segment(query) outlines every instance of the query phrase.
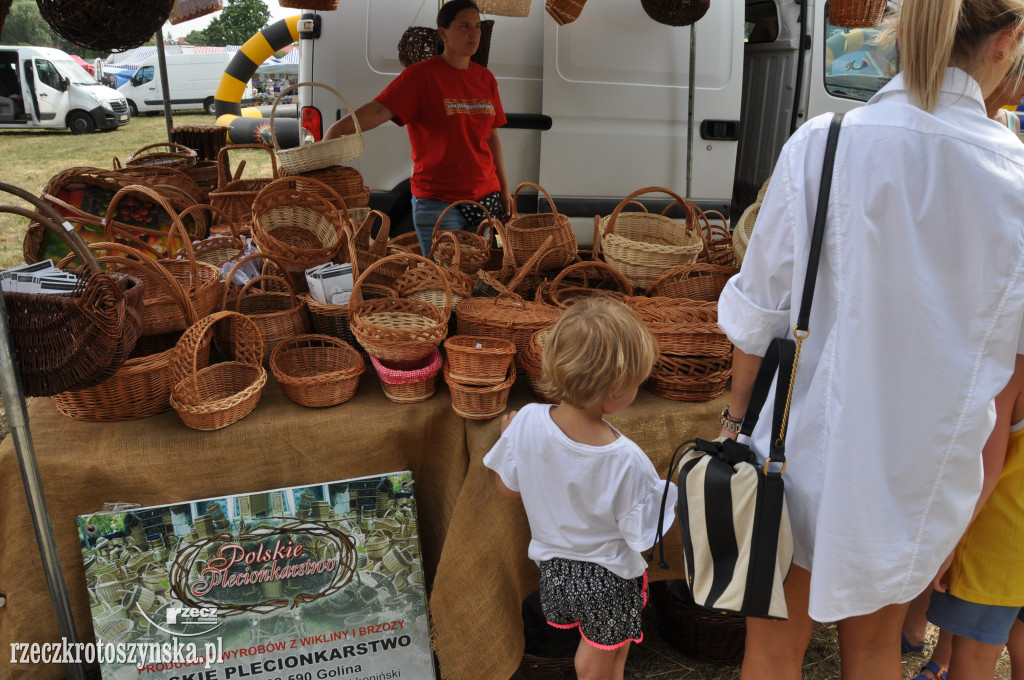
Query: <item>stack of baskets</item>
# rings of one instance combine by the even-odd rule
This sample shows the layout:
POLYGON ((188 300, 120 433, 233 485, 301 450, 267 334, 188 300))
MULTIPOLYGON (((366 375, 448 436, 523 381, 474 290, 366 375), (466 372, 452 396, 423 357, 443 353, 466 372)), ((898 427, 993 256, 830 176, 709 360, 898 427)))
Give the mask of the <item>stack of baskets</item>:
POLYGON ((508 394, 516 376, 514 359, 515 355, 515 346, 511 341, 482 336, 455 335, 444 342, 448 361, 444 367, 445 379, 449 387, 453 410, 462 417, 475 420, 489 419, 498 416, 505 410, 508 394))

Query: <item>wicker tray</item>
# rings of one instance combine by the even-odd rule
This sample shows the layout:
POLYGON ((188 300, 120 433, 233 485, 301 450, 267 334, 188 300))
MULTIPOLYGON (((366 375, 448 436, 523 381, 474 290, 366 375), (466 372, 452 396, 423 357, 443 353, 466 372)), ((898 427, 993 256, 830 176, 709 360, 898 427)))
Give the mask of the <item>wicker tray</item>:
POLYGON ((301 335, 279 343, 270 359, 271 370, 290 399, 303 406, 310 407, 323 407, 336 405, 351 399, 357 389, 360 375, 365 371, 365 364, 358 352, 345 342, 326 335, 301 335))

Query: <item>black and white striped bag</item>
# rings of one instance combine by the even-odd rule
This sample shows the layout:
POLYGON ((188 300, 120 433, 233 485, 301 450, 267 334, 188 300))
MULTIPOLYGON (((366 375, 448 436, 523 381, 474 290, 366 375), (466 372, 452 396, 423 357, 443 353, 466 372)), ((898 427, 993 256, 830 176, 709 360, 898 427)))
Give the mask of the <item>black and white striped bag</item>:
MULTIPOLYGON (((788 614, 782 586, 793 559, 793 541, 784 492, 785 436, 799 349, 808 332, 809 317, 823 238, 829 194, 842 114, 835 114, 829 132, 802 299, 794 334, 797 339, 777 338, 771 342, 758 373, 739 435, 748 442, 774 381, 775 399, 769 449, 763 466, 749 445, 730 439, 710 441, 695 439, 678 446, 670 462, 661 511, 663 519, 669 482, 679 466, 677 514, 682 534, 686 582, 694 603, 712 610, 762 618, 785 619, 788 614)), ((665 569, 664 548, 659 530, 660 565, 665 569)))

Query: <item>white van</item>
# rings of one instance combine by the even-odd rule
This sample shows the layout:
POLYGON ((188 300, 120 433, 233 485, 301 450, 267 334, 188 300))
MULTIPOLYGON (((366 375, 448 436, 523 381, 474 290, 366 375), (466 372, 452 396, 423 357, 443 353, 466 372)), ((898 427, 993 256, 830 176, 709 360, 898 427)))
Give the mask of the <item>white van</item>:
POLYGON ((63 51, 51 48, 18 46, 0 46, 0 128, 30 128, 69 129, 75 134, 89 133, 97 129, 108 131, 128 123, 130 119, 126 101, 118 92, 99 83, 63 51))
MULTIPOLYGON (((673 27, 653 21, 635 0, 588 0, 578 20, 560 27, 545 11, 545 0, 533 0, 529 17, 483 16, 494 21, 487 67, 496 75, 508 125, 501 135, 507 177, 512 186, 526 180, 540 184, 551 194, 557 209, 571 217, 580 243, 591 242, 594 214, 608 215, 622 198, 642 186, 663 186, 690 198, 701 207, 735 215, 752 202, 790 134, 804 121, 823 111, 845 111, 859 105, 890 78, 889 65, 869 44, 857 45, 864 31, 840 29, 828 24, 825 0, 756 0, 711 2, 709 12, 691 27, 673 27)), ((434 9, 417 0, 342 0, 337 11, 302 14, 300 80, 324 83, 338 90, 356 107, 372 99, 402 70, 396 46, 408 25, 434 26, 434 9)), ((388 123, 366 134, 364 155, 353 163, 374 191, 374 204, 404 206, 411 166, 406 129, 388 123)), ((323 88, 305 87, 298 93, 304 122, 317 135, 345 112, 336 97, 323 88)), ((519 210, 538 210, 538 200, 530 195, 519 210)), ((667 205, 668 201, 644 201, 650 209, 667 205)))
MULTIPOLYGON (((172 110, 188 110, 201 109, 210 115, 215 115, 215 94, 225 70, 234 55, 228 52, 194 54, 166 54, 167 77, 172 110)), ((142 62, 132 77, 117 89, 127 100, 132 114, 163 111, 163 94, 161 77, 157 56, 153 55, 142 62)), ((242 96, 243 101, 251 100, 253 96, 251 82, 247 82, 245 90, 242 96)))

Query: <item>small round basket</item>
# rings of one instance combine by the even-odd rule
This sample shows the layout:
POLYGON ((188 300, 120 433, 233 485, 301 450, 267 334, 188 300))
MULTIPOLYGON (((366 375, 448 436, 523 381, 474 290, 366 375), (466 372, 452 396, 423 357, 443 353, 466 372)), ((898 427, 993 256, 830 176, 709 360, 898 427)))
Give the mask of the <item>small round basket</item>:
POLYGON ((398 44, 398 58, 403 67, 407 67, 415 63, 426 60, 443 52, 443 45, 436 28, 420 26, 409 26, 403 33, 398 44))
POLYGON ((125 162, 125 167, 159 166, 182 170, 187 170, 197 163, 197 154, 195 150, 183 145, 171 142, 161 142, 148 145, 141 148, 129 155, 125 162))
POLYGON ((515 345, 511 341, 492 337, 458 335, 447 338, 444 345, 448 361, 445 377, 466 385, 494 385, 505 382, 509 368, 513 363, 515 355, 515 345))
POLYGON ((746 629, 744 616, 726 615, 701 608, 694 604, 685 587, 671 587, 670 582, 658 581, 649 584, 650 598, 658 619, 660 632, 665 640, 685 656, 695 661, 714 663, 738 664, 743 657, 746 629))
POLYGON ((322 87, 335 95, 349 112, 355 111, 346 99, 338 92, 324 83, 307 81, 292 85, 282 90, 275 99, 270 116, 271 139, 279 161, 283 169, 292 175, 342 164, 359 157, 364 151, 363 137, 357 116, 351 116, 355 130, 353 134, 303 145, 294 148, 282 149, 276 137, 275 116, 277 107, 284 95, 297 88, 307 86, 322 87))
POLYGON ((427 358, 418 362, 411 362, 390 366, 376 357, 370 357, 386 396, 389 400, 399 403, 414 403, 430 399, 436 391, 437 376, 441 369, 442 363, 440 352, 435 347, 427 358))
POLYGON ((360 376, 365 370, 365 364, 358 352, 345 342, 326 335, 311 334, 297 336, 279 343, 272 355, 270 363, 272 373, 279 381, 286 394, 293 401, 305 407, 322 407, 340 404, 352 398, 358 386, 360 376))
POLYGON ((235 312, 215 312, 189 328, 178 342, 172 353, 170 369, 172 386, 170 402, 185 424, 194 429, 207 431, 221 429, 239 420, 252 411, 258 402, 267 379, 267 373, 263 366, 263 342, 256 324, 246 316, 235 312), (232 326, 234 340, 232 360, 203 367, 199 366, 200 349, 209 345, 213 338, 215 325, 219 323, 232 326))
POLYGON ((453 379, 449 372, 447 363, 445 367, 445 380, 449 387, 453 410, 461 417, 472 420, 484 420, 493 418, 501 414, 505 410, 508 394, 516 376, 514 364, 509 364, 508 373, 503 382, 493 385, 463 384, 453 379))
POLYGON ((733 266, 698 262, 674 267, 668 270, 647 289, 648 297, 669 297, 713 302, 717 301, 729 278, 739 272, 733 266))
POLYGON ((566 266, 552 281, 540 283, 535 294, 535 301, 549 304, 564 310, 573 300, 586 297, 610 297, 621 301, 632 294, 632 285, 615 267, 599 260, 586 260, 566 266))

